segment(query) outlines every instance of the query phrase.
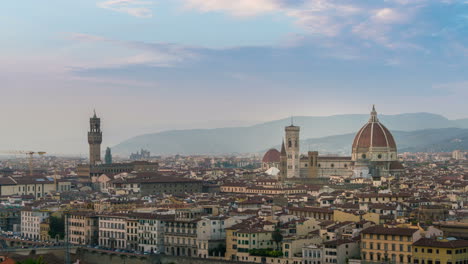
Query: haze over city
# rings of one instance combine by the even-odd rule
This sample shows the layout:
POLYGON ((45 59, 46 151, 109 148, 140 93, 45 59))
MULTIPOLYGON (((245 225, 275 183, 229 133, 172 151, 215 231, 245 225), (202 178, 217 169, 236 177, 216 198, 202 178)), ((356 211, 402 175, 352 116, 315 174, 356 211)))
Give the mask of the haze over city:
POLYGON ((45 0, 0 1, 0 264, 429 264, 468 264, 468 0, 45 0))
POLYGON ((2 132, 0 149, 46 149, 54 153, 86 154, 86 147, 80 144, 86 139, 87 120, 94 108, 103 119, 107 145, 112 146, 136 135, 174 129, 203 128, 250 125, 291 116, 322 116, 353 113, 366 114, 372 104, 378 105, 379 112, 387 114, 426 112, 440 114, 450 119, 466 118, 468 35, 467 1, 391 0, 384 1, 244 0, 237 1, 195 0, 154 1, 148 0, 88 0, 72 1, 54 0, 46 2, 30 1, 4 1, 0 10, 1 44, 0 77, 2 132))

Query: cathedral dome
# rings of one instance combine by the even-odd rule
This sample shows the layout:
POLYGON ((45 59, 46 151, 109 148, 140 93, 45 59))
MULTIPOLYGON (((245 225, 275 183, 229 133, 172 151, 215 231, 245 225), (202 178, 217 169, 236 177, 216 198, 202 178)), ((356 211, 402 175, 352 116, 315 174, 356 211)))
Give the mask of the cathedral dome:
POLYGON ((277 149, 271 148, 273 149, 268 150, 263 157, 262 162, 265 163, 279 163, 280 161, 280 153, 277 149))
POLYGON ((356 135, 353 142, 352 148, 353 156, 354 160, 359 159, 374 159, 372 154, 376 154, 375 160, 390 159, 395 159, 396 157, 397 146, 393 137, 389 130, 382 124, 379 121, 377 117, 377 113, 374 106, 369 121, 362 127, 356 135))

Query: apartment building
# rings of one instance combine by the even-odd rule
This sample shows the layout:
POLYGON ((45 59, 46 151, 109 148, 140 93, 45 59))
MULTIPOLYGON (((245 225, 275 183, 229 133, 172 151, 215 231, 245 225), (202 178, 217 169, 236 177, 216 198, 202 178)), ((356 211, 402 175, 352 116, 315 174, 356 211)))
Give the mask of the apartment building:
POLYGON ((463 264, 468 263, 468 241, 466 240, 445 239, 429 238, 422 238, 417 241, 413 243, 413 264, 463 264))
POLYGON ((191 209, 180 209, 176 210, 174 218, 164 221, 165 225, 165 251, 167 255, 180 256, 198 256, 197 251, 197 224, 200 219, 204 209, 198 208, 193 208, 191 209))
POLYGON ((164 239, 165 225, 164 220, 173 218, 173 215, 166 216, 162 215, 158 215, 145 213, 134 214, 134 217, 138 218, 138 250, 142 252, 165 252, 164 245, 164 239))
POLYGON ((70 243, 77 245, 98 245, 99 227, 98 229, 99 221, 99 217, 92 212, 74 212, 69 214, 68 219, 69 239, 70 243))
POLYGON ((41 236, 41 224, 49 218, 49 212, 31 209, 32 208, 26 208, 21 211, 21 235, 26 238, 31 239, 39 240, 41 236))
POLYGON ((128 214, 106 214, 104 215, 99 215, 99 246, 106 248, 113 249, 127 249, 127 235, 126 237, 127 220, 128 214))
POLYGON ((381 225, 374 226, 364 229, 361 233, 361 258, 364 263, 373 263, 385 261, 393 261, 393 263, 402 263, 407 264, 412 263, 412 243, 421 238, 421 231, 416 228, 388 227, 381 225))

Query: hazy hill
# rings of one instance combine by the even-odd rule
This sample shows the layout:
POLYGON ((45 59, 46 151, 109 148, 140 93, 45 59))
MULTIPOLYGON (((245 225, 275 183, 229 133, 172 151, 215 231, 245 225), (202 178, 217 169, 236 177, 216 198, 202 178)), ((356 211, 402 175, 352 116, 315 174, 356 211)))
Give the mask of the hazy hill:
MULTIPOLYGON (((440 129, 429 129, 406 132, 407 131, 391 131, 398 145, 399 152, 421 152, 425 151, 429 152, 434 151, 452 151, 456 149, 468 149, 468 129, 452 128, 444 128, 440 129)), ((301 149, 305 152, 308 150, 317 150, 324 153, 347 155, 351 152, 351 147, 355 134, 353 133, 348 134, 319 138, 308 139, 301 141, 301 149)), ((275 147, 279 148, 279 144, 275 147)))
MULTIPOLYGON (((290 117, 279 120, 263 123, 247 127, 236 127, 209 129, 175 130, 137 136, 114 146, 113 152, 122 155, 127 155, 141 148, 146 148, 154 154, 211 154, 256 152, 280 144, 284 131, 284 127, 291 123, 290 117)), ((316 139, 316 144, 326 144, 318 141, 328 140, 334 146, 329 149, 334 152, 342 150, 346 152, 346 147, 350 147, 351 141, 354 135, 369 118, 369 114, 361 115, 351 114, 322 117, 294 117, 294 124, 301 126, 301 137, 305 139, 328 137, 324 139, 316 139), (330 136, 344 135, 336 138, 330 136)), ((427 113, 414 113, 412 114, 386 115, 379 115, 380 120, 392 131, 409 131, 440 128, 459 127, 468 127, 468 119, 451 120, 439 115, 427 113)), ((401 143, 396 135, 400 148, 405 147, 403 139, 401 143)), ((302 148, 307 151, 309 142, 302 148)), ((428 140, 432 138, 428 134, 428 140)))

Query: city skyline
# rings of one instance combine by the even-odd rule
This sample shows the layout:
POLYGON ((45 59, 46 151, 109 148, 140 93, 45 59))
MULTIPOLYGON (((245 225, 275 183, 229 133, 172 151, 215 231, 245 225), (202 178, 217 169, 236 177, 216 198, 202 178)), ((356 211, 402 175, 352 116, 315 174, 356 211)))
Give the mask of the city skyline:
MULTIPOLYGON (((59 136, 62 142, 82 142, 89 113, 95 108, 102 117, 109 146, 135 135, 171 129, 224 127, 248 125, 292 116, 324 116, 348 113, 367 113, 369 105, 376 104, 382 114, 415 112, 428 112, 441 114, 451 119, 466 118, 464 99, 467 95, 468 22, 466 1, 393 0, 379 1, 328 1, 304 0, 214 1, 187 0, 165 1, 137 0, 110 0, 52 1, 46 6, 32 0, 20 2, 5 2, 0 14, 2 53, 0 76, 3 102, 0 106, 0 115, 4 123, 2 149, 27 149, 39 147, 35 141, 47 146, 55 144, 59 136)), ((55 152, 65 152, 79 145, 75 144, 55 152)))

